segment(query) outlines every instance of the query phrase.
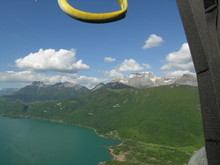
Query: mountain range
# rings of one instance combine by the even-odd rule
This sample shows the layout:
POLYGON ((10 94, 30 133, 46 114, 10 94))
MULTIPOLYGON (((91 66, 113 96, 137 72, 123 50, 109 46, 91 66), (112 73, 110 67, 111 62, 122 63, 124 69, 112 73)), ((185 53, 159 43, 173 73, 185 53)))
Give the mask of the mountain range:
POLYGON ((196 76, 194 76, 190 74, 185 74, 181 77, 160 77, 151 72, 138 72, 140 73, 135 73, 131 74, 128 76, 123 76, 119 78, 113 79, 112 82, 120 82, 127 85, 137 88, 146 88, 159 86, 166 85, 175 84, 184 85, 197 86, 197 81, 196 76))
POLYGON ((96 90, 103 87, 108 88, 114 89, 131 88, 136 88, 138 89, 155 87, 159 86, 175 84, 176 85, 182 85, 197 86, 197 80, 195 76, 189 74, 185 74, 181 77, 176 78, 168 77, 160 77, 155 75, 151 72, 140 72, 138 73, 134 73, 127 76, 121 76, 123 77, 113 79, 112 81, 106 84, 100 83, 91 89, 89 89, 83 86, 69 82, 60 83, 52 84, 54 85, 49 84, 45 84, 39 81, 35 81, 31 84, 20 89, 14 88, 7 88, 0 90, 0 96, 6 95, 4 96, 10 95, 10 97, 17 98, 27 101, 38 100, 58 100, 62 99, 69 100, 74 99, 82 95, 96 90))
POLYGON ((62 98, 69 99, 73 99, 83 94, 85 94, 91 91, 94 91, 105 86, 109 88, 115 89, 118 88, 138 88, 138 89, 155 87, 160 86, 174 84, 178 85, 182 85, 197 86, 197 80, 195 76, 189 74, 185 74, 181 77, 176 78, 170 77, 160 77, 153 74, 155 73, 149 72, 140 72, 138 73, 134 73, 127 76, 122 76, 118 78, 113 79, 110 83, 104 84, 105 83, 100 83, 91 89, 89 89, 85 87, 78 84, 75 84, 70 82, 58 83, 52 85, 50 85, 42 83, 44 82, 36 81, 29 85, 25 87, 20 89, 14 88, 8 88, 0 90, 0 96, 7 95, 11 95, 12 93, 12 97, 17 98, 22 98, 27 101, 35 100, 38 98, 34 97, 34 94, 40 95, 39 100, 48 100, 48 98, 52 95, 56 95, 56 97, 50 99, 54 100, 58 100, 62 98), (42 96, 41 93, 45 93, 42 96), (29 93, 28 95, 26 94, 29 93))
POLYGON ((34 101, 39 100, 37 101, 56 100, 73 100, 79 97, 80 95, 88 93, 90 90, 87 88, 83 86, 76 84, 68 82, 61 83, 57 83, 53 85, 48 85, 43 83, 43 82, 36 81, 31 84, 17 91, 8 97, 25 101, 34 101))
MULTIPOLYGON (((92 89, 87 88, 76 84, 67 82, 50 85, 39 82, 35 82, 17 91, 9 96, 4 96, 0 97, 0 114, 9 117, 29 117, 61 121, 72 124, 95 128, 97 132, 108 137, 115 138, 119 138, 123 141, 123 145, 118 146, 114 149, 119 153, 123 152, 127 154, 127 163, 144 164, 182 165, 188 161, 193 151, 204 145, 201 116, 199 105, 198 90, 196 86, 196 78, 190 75, 184 75, 177 79, 157 77, 153 73, 136 73, 120 79, 114 80, 107 84, 101 83, 92 89), (133 80, 137 81, 136 85, 133 80)), ((120 162, 113 161, 111 165, 120 164, 120 162)))
POLYGON ((20 89, 17 88, 2 88, 4 89, 0 90, 0 96, 9 95, 13 94, 14 93, 20 89))

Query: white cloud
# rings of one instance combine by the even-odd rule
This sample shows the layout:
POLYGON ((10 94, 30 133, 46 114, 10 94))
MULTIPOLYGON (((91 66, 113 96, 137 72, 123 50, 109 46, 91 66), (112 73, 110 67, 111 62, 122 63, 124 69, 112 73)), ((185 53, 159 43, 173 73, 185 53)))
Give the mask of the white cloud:
POLYGON ((112 62, 116 61, 116 59, 111 57, 105 57, 104 60, 106 62, 112 62))
POLYGON ((192 70, 193 66, 193 62, 191 62, 183 64, 179 63, 169 63, 161 67, 161 70, 170 70, 174 69, 187 70, 192 70))
POLYGON ((4 72, 0 72, 0 82, 12 82, 23 83, 27 83, 32 82, 37 80, 39 81, 44 80, 46 79, 46 75, 44 74, 37 74, 31 71, 25 71, 19 72, 11 71, 8 71, 4 72))
POLYGON ((75 73, 79 70, 88 70, 90 67, 88 65, 84 64, 82 60, 77 61, 76 57, 76 53, 74 49, 69 50, 61 49, 58 51, 53 50, 55 49, 45 49, 47 50, 40 49, 39 51, 35 53, 31 53, 27 56, 23 58, 17 59, 15 62, 17 67, 24 70, 37 71, 54 71, 58 72, 75 73))
POLYGON ((11 71, 8 71, 4 72, 0 72, 0 80, 1 84, 3 82, 11 83, 15 82, 17 83, 28 84, 33 82, 34 81, 41 81, 45 83, 52 84, 59 82, 70 82, 86 86, 86 87, 91 88, 102 81, 102 79, 99 79, 94 77, 80 76, 77 74, 71 74, 53 75, 48 75, 40 73, 36 73, 32 71, 23 71, 19 72, 11 71))
POLYGON ((77 76, 75 79, 74 83, 79 84, 85 86, 86 86, 86 87, 91 89, 92 88, 99 83, 103 81, 103 79, 99 79, 95 77, 80 76, 77 76))
POLYGON ((167 64, 163 65, 160 69, 164 71, 170 71, 165 73, 168 75, 171 75, 175 76, 176 75, 178 76, 187 73, 194 73, 194 66, 192 61, 191 54, 190 52, 188 43, 184 43, 180 49, 180 50, 171 53, 167 55, 166 60, 167 64))
POLYGON ((141 48, 146 49, 154 47, 160 46, 164 41, 162 37, 158 36, 155 34, 151 34, 149 38, 145 41, 145 45, 141 48))
POLYGON ((151 69, 152 68, 151 65, 143 63, 142 66, 146 69, 151 69))
POLYGON ((180 77, 185 74, 197 75, 194 73, 196 72, 191 72, 188 70, 175 70, 177 71, 169 72, 165 72, 166 77, 167 76, 176 77, 180 77))
POLYGON ((106 76, 107 76, 107 79, 111 80, 109 79, 121 77, 124 75, 118 71, 119 70, 114 69, 110 71, 101 72, 106 76))
POLYGON ((138 71, 151 68, 152 67, 148 64, 139 64, 133 59, 125 59, 122 63, 118 68, 118 71, 121 72, 136 71, 138 71))

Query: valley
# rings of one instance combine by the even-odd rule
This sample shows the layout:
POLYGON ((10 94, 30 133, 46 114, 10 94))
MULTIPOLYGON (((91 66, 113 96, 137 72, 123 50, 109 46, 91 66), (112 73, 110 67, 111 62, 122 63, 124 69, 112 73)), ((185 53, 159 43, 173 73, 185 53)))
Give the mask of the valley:
POLYGON ((65 87, 66 91, 59 88, 60 92, 57 94, 56 89, 52 87, 53 91, 48 92, 49 89, 44 89, 47 87, 35 83, 22 89, 11 95, 0 97, 0 112, 3 116, 17 118, 36 118, 59 121, 66 123, 88 127, 95 129, 97 133, 106 137, 120 139, 122 143, 119 146, 111 147, 112 152, 115 156, 123 156, 119 161, 117 157, 113 160, 104 163, 107 165, 138 165, 142 164, 163 165, 182 165, 187 163, 193 152, 197 150, 204 145, 201 115, 199 104, 199 100, 197 87, 188 85, 172 84, 147 88, 135 88, 119 82, 112 82, 100 86, 95 90, 91 90, 81 93, 78 90, 78 95, 73 97, 74 95, 66 96, 71 93, 70 87, 65 87))

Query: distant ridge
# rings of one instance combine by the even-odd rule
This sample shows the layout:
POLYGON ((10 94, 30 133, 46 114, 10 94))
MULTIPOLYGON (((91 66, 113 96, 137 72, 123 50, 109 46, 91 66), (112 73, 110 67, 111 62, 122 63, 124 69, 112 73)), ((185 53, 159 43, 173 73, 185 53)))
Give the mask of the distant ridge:
POLYGON ((138 72, 140 73, 135 73, 128 75, 130 76, 125 76, 118 78, 113 79, 111 82, 118 82, 137 88, 147 88, 160 86, 173 84, 184 85, 197 86, 197 81, 196 77, 190 74, 185 74, 181 77, 177 78, 169 77, 160 77, 151 72, 138 72))
MULTIPOLYGON (((111 83, 104 84, 103 83, 101 87, 100 85, 98 89, 104 89, 102 88, 109 89, 124 89, 135 88, 133 87, 120 82, 109 82, 111 83)), ((97 91, 97 86, 96 89, 97 91)))
POLYGON ((9 95, 13 94, 14 93, 20 89, 17 88, 2 88, 4 89, 0 90, 0 96, 9 95))
POLYGON ((182 77, 178 78, 175 82, 175 84, 184 85, 194 86, 198 86, 197 80, 196 76, 194 76, 190 74, 184 74, 182 77))
POLYGON ((99 83, 99 84, 92 88, 91 91, 95 91, 104 86, 106 85, 103 83, 99 83))
MULTIPOLYGON (((23 88, 15 90, 10 92, 7 90, 0 91, 0 94, 3 95, 2 93, 8 91, 10 96, 7 97, 16 98, 25 101, 58 100, 72 100, 76 99, 80 96, 97 90, 110 89, 126 89, 135 88, 140 89, 145 88, 149 88, 173 84, 178 85, 182 85, 197 86, 197 80, 195 76, 189 74, 185 74, 181 77, 177 78, 169 77, 160 77, 155 75, 151 72, 141 72, 135 73, 129 75, 114 79, 110 82, 106 84, 100 83, 93 88, 89 89, 81 85, 69 82, 59 82, 55 84, 51 85, 52 84, 46 84, 40 81, 35 81, 23 88)), ((6 95, 8 94, 3 94, 6 95)))
POLYGON ((45 84, 42 82, 38 81, 34 81, 33 83, 19 90, 12 95, 10 97, 19 99, 25 101, 34 101, 38 100, 39 101, 44 100, 42 101, 49 100, 73 100, 80 96, 80 95, 88 93, 90 90, 87 88, 83 86, 76 84, 68 82, 61 83, 57 83, 53 85, 49 85, 45 84))

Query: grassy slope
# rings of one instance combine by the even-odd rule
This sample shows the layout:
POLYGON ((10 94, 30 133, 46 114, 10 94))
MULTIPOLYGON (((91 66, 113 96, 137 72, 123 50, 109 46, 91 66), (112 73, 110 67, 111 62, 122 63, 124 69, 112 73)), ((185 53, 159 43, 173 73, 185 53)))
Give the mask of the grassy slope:
POLYGON ((201 124, 201 118, 198 106, 198 98, 197 89, 192 87, 183 86, 176 88, 177 87, 171 89, 171 86, 160 87, 142 90, 131 89, 129 90, 112 90, 108 92, 103 91, 102 93, 98 94, 96 93, 86 97, 88 103, 81 107, 80 111, 74 111, 69 115, 69 120, 78 123, 97 128, 102 132, 108 132, 114 130, 118 130, 120 137, 153 143, 174 146, 186 146, 198 143, 198 137, 201 137, 202 133, 201 124))
MULTIPOLYGON (((6 101, 0 103, 0 112, 12 116, 26 115, 50 119, 62 120, 66 122, 82 125, 95 128, 99 133, 109 135, 109 132, 117 132, 124 142, 124 145, 113 148, 116 153, 122 152, 126 153, 127 160, 132 164, 139 164, 144 163, 165 165, 170 164, 177 165, 187 161, 190 156, 192 151, 200 147, 203 143, 203 137, 201 123, 201 116, 198 107, 199 102, 197 88, 186 86, 163 86, 154 88, 140 90, 134 89, 102 89, 81 97, 78 101, 52 101, 42 102, 22 103, 11 100, 7 100, 11 104, 4 105, 6 101)), ((111 161, 106 164, 130 164, 128 163, 122 163, 115 161, 111 161)))

